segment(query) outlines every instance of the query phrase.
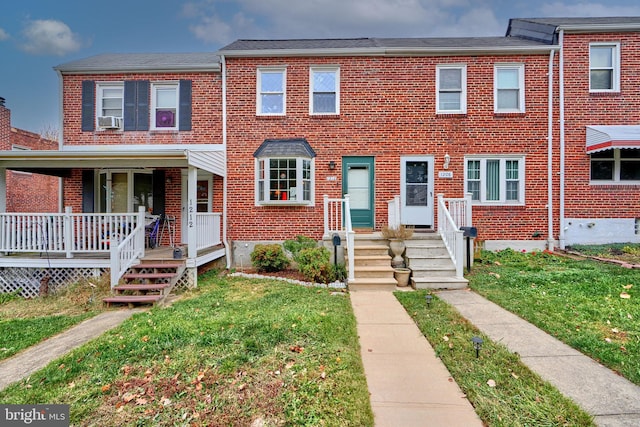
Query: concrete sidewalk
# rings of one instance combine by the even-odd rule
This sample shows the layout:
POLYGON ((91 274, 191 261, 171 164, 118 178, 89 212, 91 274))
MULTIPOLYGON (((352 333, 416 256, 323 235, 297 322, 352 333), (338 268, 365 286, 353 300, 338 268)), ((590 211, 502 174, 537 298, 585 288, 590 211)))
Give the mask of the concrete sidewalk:
POLYGON ((454 307, 465 317, 493 341, 503 344, 512 352, 519 354, 523 363, 592 415, 597 425, 607 427, 640 426, 640 388, 627 380, 511 313, 471 291, 439 291, 437 296, 454 307))
POLYGON ((409 427, 414 426, 481 427, 482 423, 469 402, 418 328, 392 293, 381 291, 358 291, 349 292, 357 323, 357 329, 361 347, 361 351, 376 427, 397 426, 409 427))
POLYGON ((48 339, 17 354, 8 359, 0 362, 0 391, 15 382, 27 377, 36 371, 43 368, 52 361, 64 355, 75 348, 99 336, 105 332, 119 325, 135 313, 144 310, 140 309, 127 309, 115 311, 107 311, 84 321, 64 332, 48 339))

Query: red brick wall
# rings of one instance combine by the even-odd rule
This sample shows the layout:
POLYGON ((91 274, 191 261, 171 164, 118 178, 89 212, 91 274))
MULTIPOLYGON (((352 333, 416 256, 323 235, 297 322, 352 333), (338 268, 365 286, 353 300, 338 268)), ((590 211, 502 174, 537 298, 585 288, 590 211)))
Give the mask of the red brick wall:
POLYGON ((566 152, 566 206, 565 217, 570 218, 631 218, 640 217, 640 185, 589 185, 590 157, 585 153, 586 125, 639 125, 640 118, 640 33, 617 33, 613 34, 581 35, 565 35, 565 88, 566 152), (620 92, 613 94, 589 94, 589 42, 619 42, 621 55, 621 79, 620 92))
POLYGON ((435 193, 444 193, 446 197, 462 197, 464 188, 464 154, 526 154, 526 205, 521 207, 505 206, 488 207, 474 206, 474 218, 481 239, 521 239, 530 237, 535 231, 545 231, 547 214, 547 76, 549 59, 548 55, 527 55, 466 57, 409 57, 263 58, 228 58, 228 204, 229 238, 233 240, 286 239, 299 234, 320 238, 323 230, 323 195, 341 197, 341 156, 365 155, 375 157, 375 228, 379 229, 387 220, 387 201, 400 192, 400 155, 433 155, 435 159, 435 193), (317 154, 315 162, 315 207, 255 206, 254 169, 253 153, 265 138, 305 137, 317 154), (521 115, 495 115, 493 109, 493 84, 494 64, 507 62, 525 63, 526 113, 521 115), (340 117, 310 117, 308 111, 309 66, 323 64, 340 65, 340 117), (436 64, 467 63, 467 115, 435 115, 435 84, 436 64), (256 71, 258 66, 287 66, 287 117, 256 117, 256 71), (437 179, 446 152, 451 156, 450 170, 455 179, 437 179), (327 164, 333 159, 338 169, 330 171, 327 164), (337 176, 337 182, 326 181, 327 176, 337 176))
MULTIPOLYGON (((6 175, 7 192, 6 196, 7 212, 59 212, 59 178, 39 174, 18 172, 7 170, 6 175)), ((0 150, 10 150, 15 146, 35 150, 58 150, 58 142, 45 139, 38 134, 11 127, 10 110, 0 105, 0 150)))
POLYGON ((87 144, 217 144, 222 143, 221 80, 220 73, 208 72, 207 73, 127 74, 63 75, 63 115, 64 145, 87 144), (131 80, 176 81, 180 79, 192 80, 192 131, 170 131, 160 130, 138 131, 105 130, 85 132, 81 131, 82 95, 82 80, 90 80, 101 82, 131 80))

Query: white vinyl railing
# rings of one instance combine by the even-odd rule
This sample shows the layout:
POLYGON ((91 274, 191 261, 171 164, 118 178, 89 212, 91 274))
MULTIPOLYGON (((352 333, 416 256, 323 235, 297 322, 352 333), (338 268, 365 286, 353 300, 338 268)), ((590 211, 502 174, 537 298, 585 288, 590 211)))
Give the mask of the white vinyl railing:
POLYGON ((196 226, 198 231, 197 236, 197 250, 205 249, 211 247, 221 244, 221 213, 196 213, 196 226))
POLYGON ((452 260, 456 267, 456 277, 463 277, 464 250, 463 243, 463 232, 459 227, 471 225, 471 196, 469 195, 461 199, 444 199, 444 194, 438 194, 438 232, 442 238, 452 260))
POLYGON ((323 196, 324 202, 324 234, 325 238, 330 237, 335 233, 337 233, 345 236, 348 263, 347 266, 348 281, 352 281, 355 279, 354 270, 354 255, 355 233, 353 230, 350 212, 350 203, 349 196, 347 193, 344 198, 336 199, 330 199, 327 194, 323 196))
POLYGON ((117 244, 112 244, 110 250, 110 258, 111 288, 115 287, 118 283, 120 279, 133 264, 140 258, 144 257, 145 245, 145 211, 144 207, 140 207, 137 224, 136 227, 117 244))
POLYGON ((399 229, 401 224, 401 210, 400 195, 396 195, 394 198, 388 201, 388 227, 394 229, 399 229))

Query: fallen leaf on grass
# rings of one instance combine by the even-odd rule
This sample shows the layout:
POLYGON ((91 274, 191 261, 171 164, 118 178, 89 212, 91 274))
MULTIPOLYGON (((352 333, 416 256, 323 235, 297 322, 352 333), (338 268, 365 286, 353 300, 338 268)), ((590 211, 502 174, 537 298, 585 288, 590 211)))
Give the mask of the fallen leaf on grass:
POLYGON ((488 274, 493 276, 497 278, 498 280, 500 277, 501 276, 497 273, 492 272, 488 273, 488 274))
POLYGON ((632 288, 633 286, 633 284, 629 284, 622 287, 627 290, 628 290, 632 288))
POLYGON ((495 380, 491 379, 490 378, 487 382, 487 385, 490 387, 496 387, 496 383, 495 380))
POLYGON ((105 393, 109 391, 110 391, 111 387, 111 384, 105 384, 107 385, 103 385, 101 389, 102 392, 105 393))
POLYGON ((620 294, 620 298, 625 299, 630 299, 631 297, 631 295, 625 292, 623 292, 620 294))
POLYGON ((519 379, 519 376, 513 372, 511 372, 512 377, 515 379, 519 379))
POLYGON ((140 339, 144 342, 148 342, 149 338, 149 336, 145 336, 147 335, 144 336, 140 339))
POLYGON ((293 345, 295 346, 290 346, 290 351, 298 353, 302 353, 304 351, 304 347, 299 346, 297 345, 293 345))
POLYGON ((444 337, 443 335, 443 339, 446 343, 447 342, 449 341, 449 337, 445 335, 444 337))
POLYGON ((605 337, 605 340, 607 343, 611 343, 613 341, 611 339, 607 337, 606 339, 605 337))
POLYGON ((137 398, 136 400, 136 404, 139 405, 146 405, 148 403, 147 399, 143 398, 137 398))

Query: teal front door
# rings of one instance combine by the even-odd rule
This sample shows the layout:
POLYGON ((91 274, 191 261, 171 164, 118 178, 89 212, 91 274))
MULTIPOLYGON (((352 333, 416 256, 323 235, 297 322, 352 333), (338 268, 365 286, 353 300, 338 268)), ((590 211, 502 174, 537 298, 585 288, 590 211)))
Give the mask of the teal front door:
POLYGON ((350 209, 353 228, 373 228, 374 222, 374 157, 354 157, 343 157, 342 162, 342 190, 343 194, 349 194, 350 198, 350 209))

